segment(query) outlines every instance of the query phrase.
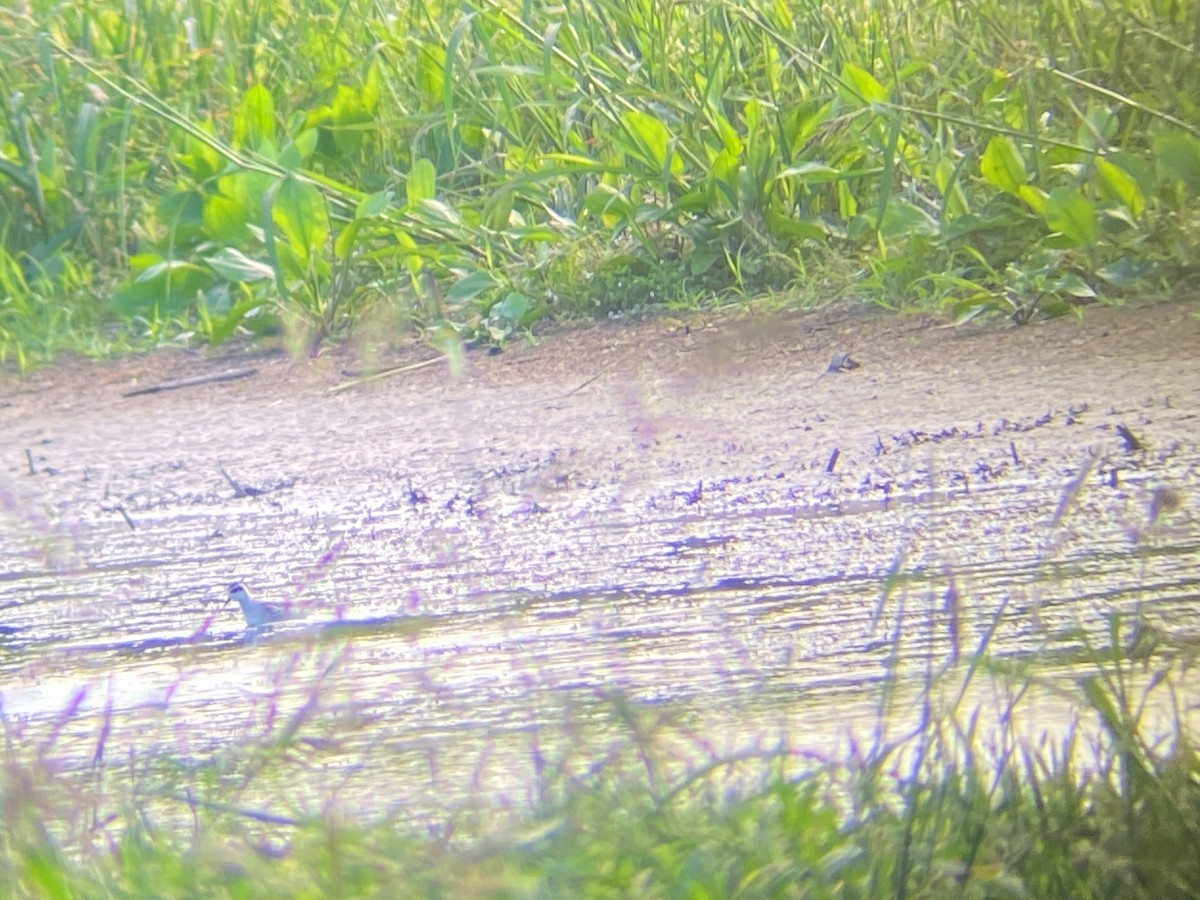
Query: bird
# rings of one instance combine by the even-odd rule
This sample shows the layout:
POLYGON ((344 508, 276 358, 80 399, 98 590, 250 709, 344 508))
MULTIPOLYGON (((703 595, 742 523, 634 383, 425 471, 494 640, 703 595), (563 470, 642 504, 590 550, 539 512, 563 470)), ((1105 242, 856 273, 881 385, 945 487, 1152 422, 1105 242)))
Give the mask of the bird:
POLYGON ((229 585, 227 602, 236 601, 240 606, 248 626, 254 628, 274 623, 290 617, 287 609, 282 605, 253 600, 244 586, 239 583, 233 583, 229 585))

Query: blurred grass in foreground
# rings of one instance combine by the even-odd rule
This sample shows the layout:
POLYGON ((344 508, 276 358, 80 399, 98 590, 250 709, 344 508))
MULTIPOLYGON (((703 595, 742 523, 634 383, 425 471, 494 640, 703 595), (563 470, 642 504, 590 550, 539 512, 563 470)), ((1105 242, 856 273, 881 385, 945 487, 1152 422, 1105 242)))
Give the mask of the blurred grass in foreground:
MULTIPOLYGON (((524 813, 495 817, 447 810, 445 824, 424 834, 403 820, 351 821, 335 808, 315 816, 246 809, 238 804, 251 781, 294 763, 307 738, 304 712, 285 720, 267 742, 250 742, 211 764, 179 772, 168 767, 121 780, 117 814, 100 815, 100 796, 67 793, 51 745, 19 746, 6 719, 7 748, 0 788, 0 888, 13 897, 593 896, 1032 897, 1180 897, 1200 894, 1200 760, 1186 719, 1194 710, 1180 693, 1196 649, 1114 618, 1110 646, 1082 648, 1085 668, 1069 698, 1078 720, 1050 724, 1036 743, 1018 737, 1012 724, 1027 694, 1025 687, 1010 687, 1006 721, 991 729, 962 700, 970 683, 998 665, 985 650, 925 681, 917 730, 894 742, 855 747, 844 760, 817 759, 799 747, 755 748, 681 772, 665 746, 670 735, 654 710, 612 695, 608 703, 612 720, 623 724, 626 736, 603 761, 560 760, 542 766, 541 801, 524 813), (1168 710, 1169 733, 1151 736, 1145 722, 1150 707, 1168 710), (173 797, 175 814, 156 814, 173 797)), ((1011 683, 1026 686, 1037 678, 1036 664, 1011 683)), ((879 715, 886 718, 892 694, 885 688, 879 715)))

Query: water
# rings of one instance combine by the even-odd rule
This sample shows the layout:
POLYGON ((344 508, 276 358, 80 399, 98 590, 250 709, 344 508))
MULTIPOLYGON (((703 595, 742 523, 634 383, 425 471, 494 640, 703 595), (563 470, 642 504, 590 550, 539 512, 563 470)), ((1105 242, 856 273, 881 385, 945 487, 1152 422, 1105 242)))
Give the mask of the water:
MULTIPOLYGON (((667 402, 612 384, 565 400, 533 387, 324 396, 155 399, 63 414, 11 415, 2 424, 0 615, 13 634, 0 638, 0 695, 10 740, 65 773, 106 773, 107 783, 153 774, 176 807, 208 770, 250 809, 295 815, 335 808, 357 814, 397 814, 428 826, 463 808, 521 809, 536 801, 551 774, 584 773, 645 731, 680 769, 725 754, 773 746, 826 755, 912 727, 918 712, 911 699, 933 673, 960 667, 985 638, 994 658, 1055 660, 1039 670, 1047 683, 1066 685, 1095 667, 1080 657, 1082 642, 1106 647, 1112 614, 1142 614, 1167 633, 1187 632, 1196 613, 1200 549, 1194 514, 1198 453, 1182 416, 1171 421, 1186 438, 1155 441, 1156 450, 1125 454, 1110 432, 1128 414, 1075 402, 1019 418, 966 421, 910 405, 907 430, 847 409, 844 422, 795 407, 786 389, 770 378, 735 396, 688 393, 667 402), (224 588, 237 579, 258 598, 297 604, 306 622, 248 635, 224 588), (247 778, 243 751, 292 729, 298 739, 270 769, 247 778), (1151 499, 1165 484, 1185 501, 1152 521, 1151 499), (900 685, 895 705, 880 713, 887 682, 900 685), (262 492, 239 497, 222 472, 262 492), (34 447, 34 475, 22 450, 34 447)), ((1030 733, 1063 733, 1073 720, 1072 704, 1051 692, 1028 700, 1030 733)), ((1008 694, 983 678, 972 701, 1003 712, 1008 694)))

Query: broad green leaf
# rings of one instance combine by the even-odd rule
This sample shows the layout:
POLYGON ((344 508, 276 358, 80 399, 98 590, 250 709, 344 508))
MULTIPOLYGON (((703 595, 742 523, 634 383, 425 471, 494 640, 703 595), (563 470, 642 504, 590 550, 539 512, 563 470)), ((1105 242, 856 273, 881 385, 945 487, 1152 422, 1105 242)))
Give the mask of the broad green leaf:
POLYGON ((1061 187, 1051 190, 1043 215, 1049 228, 1067 238, 1073 246, 1086 247, 1094 245, 1099 237, 1099 226, 1095 206, 1076 189, 1065 187, 1061 187))
POLYGON ((1153 146, 1157 168, 1162 177, 1183 183, 1189 192, 1193 194, 1200 193, 1200 140, 1182 132, 1161 135, 1153 141, 1153 146))
POLYGON ((905 200, 892 196, 887 202, 880 218, 879 231, 886 239, 912 235, 935 236, 938 232, 938 225, 936 220, 926 212, 905 200))
POLYGON ((447 299, 458 302, 471 299, 486 291, 502 286, 502 282, 489 272, 482 270, 477 270, 460 279, 447 291, 447 299))
POLYGON ((319 139, 319 130, 315 128, 305 128, 294 139, 286 143, 279 154, 279 164, 290 171, 300 168, 316 149, 319 139))
POLYGON ((389 190, 372 193, 364 197, 358 202, 355 212, 355 219, 369 219, 378 217, 388 209, 394 198, 394 194, 389 190))
POLYGON ((271 222, 283 235, 302 265, 323 251, 330 232, 330 225, 324 197, 316 187, 289 174, 283 178, 274 196, 271 211, 271 222))
POLYGON ((244 147, 254 150, 259 150, 265 139, 274 142, 275 130, 275 111, 272 96, 265 86, 258 83, 247 90, 241 99, 234 117, 233 146, 237 148, 244 147))
POLYGON ((1107 191, 1124 205, 1136 220, 1142 216, 1145 204, 1144 196, 1136 180, 1123 169, 1105 159, 1096 159, 1096 168, 1107 191))
POLYGON ((264 199, 269 191, 279 182, 277 177, 264 172, 245 170, 238 170, 231 174, 218 179, 218 189, 220 194, 237 202, 242 208, 244 217, 249 221, 258 221, 263 209, 264 199))
POLYGON ((1119 288, 1130 289, 1136 286, 1140 279, 1144 278, 1154 270, 1152 264, 1139 260, 1134 260, 1127 257, 1123 257, 1097 270, 1096 274, 1101 278, 1119 288))
POLYGON ((855 99, 867 105, 887 102, 889 98, 887 90, 869 73, 864 69, 852 63, 846 63, 841 73, 842 83, 848 86, 855 99))
POLYGON ((637 110, 627 110, 621 116, 623 123, 635 142, 635 155, 657 172, 667 172, 669 155, 669 169, 673 173, 681 172, 683 167, 682 160, 678 154, 670 151, 671 135, 665 124, 658 118, 648 113, 637 110))
POLYGON ((715 109, 710 109, 709 114, 713 119, 724 151, 736 157, 740 155, 744 148, 743 143, 735 128, 721 112, 715 109))
POLYGON ((789 135, 789 145, 793 152, 799 153, 801 149, 834 114, 834 101, 831 100, 807 115, 802 112, 796 115, 794 123, 789 135))
POLYGON ((362 104, 368 112, 374 114, 377 108, 381 91, 381 83, 382 77, 380 69, 379 57, 375 56, 369 66, 366 77, 363 82, 360 97, 362 104))
POLYGON ((302 258, 286 241, 275 241, 272 246, 273 250, 270 254, 277 288, 283 296, 290 297, 294 295, 294 289, 306 276, 308 270, 306 258, 302 258))
POLYGON ((152 253, 138 253, 130 256, 128 262, 131 272, 139 274, 145 271, 151 267, 164 261, 164 259, 160 254, 152 253))
POLYGON ((209 320, 209 345, 215 346, 223 342, 233 335, 237 328, 248 315, 268 304, 269 300, 251 295, 242 299, 235 304, 223 315, 209 320))
POLYGON ((76 169, 87 172, 96 172, 99 168, 97 164, 97 146, 100 134, 101 123, 100 118, 101 108, 93 103, 85 102, 80 105, 72 131, 72 152, 76 169))
POLYGON ((839 215, 843 221, 848 221, 857 215, 858 208, 857 201, 845 180, 837 181, 838 209, 839 215))
POLYGON ((969 210, 969 204, 959 176, 962 165, 962 160, 957 164, 947 156, 943 156, 938 159, 934 169, 934 179, 938 189, 943 198, 945 211, 943 217, 947 221, 958 217, 967 214, 969 210))
MULTIPOLYGON (((214 175, 221 169, 222 159, 217 150, 205 142, 189 134, 186 141, 187 151, 175 157, 175 162, 188 168, 197 181, 205 181, 214 175)), ((195 123, 195 127, 206 133, 211 133, 212 129, 211 120, 202 120, 195 123)))
POLYGON ((1090 300, 1096 296, 1095 292, 1080 276, 1074 273, 1066 273, 1051 280, 1047 285, 1053 292, 1090 300))
POLYGON ((122 283, 113 293, 111 304, 114 310, 121 315, 130 316, 139 314, 149 315, 151 310, 157 309, 159 315, 172 315, 182 313, 201 290, 207 289, 214 281, 214 274, 206 268, 180 260, 168 260, 152 265, 135 278, 122 283))
POLYGON ((408 205, 415 207, 424 201, 436 199, 436 169, 432 161, 423 157, 414 161, 412 168, 406 181, 406 190, 408 205))
POLYGON ((1019 187, 1018 196, 1033 210, 1039 215, 1043 215, 1047 205, 1048 197, 1045 191, 1033 185, 1026 184, 1019 187))
POLYGON ((202 214, 205 233, 214 240, 226 245, 237 245, 245 243, 249 236, 247 209, 239 201, 221 194, 204 196, 202 214))
POLYGON ((223 278, 230 281, 250 283, 274 278, 274 270, 265 263, 249 258, 238 249, 231 247, 223 247, 214 254, 205 257, 205 261, 223 278))
POLYGON ((494 318, 507 320, 514 323, 520 323, 530 310, 531 302, 523 293, 513 291, 506 294, 504 298, 492 306, 488 314, 494 318))
POLYGON ((415 81, 422 98, 421 109, 427 112, 441 109, 444 101, 444 71, 446 59, 446 51, 442 46, 429 42, 422 42, 419 49, 416 64, 415 81))
POLYGON ((203 216, 203 196, 196 190, 187 190, 166 195, 157 204, 156 211, 164 226, 169 230, 176 245, 192 243, 201 237, 204 225, 203 216))
POLYGON ((484 205, 483 220, 486 226, 493 231, 504 231, 509 226, 513 208, 513 190, 507 186, 491 192, 484 205))
POLYGON ((913 58, 901 67, 897 73, 897 78, 901 83, 919 72, 928 71, 936 78, 939 74, 937 66, 928 60, 920 58, 913 58))
POLYGON ((354 156, 362 147, 365 136, 377 130, 372 116, 357 91, 346 85, 339 85, 330 108, 330 114, 327 126, 332 132, 337 153, 342 158, 354 156))
POLYGON ((715 263, 724 257, 724 249, 718 241, 704 244, 697 242, 688 260, 688 267, 691 274, 698 277, 708 272, 715 263))
POLYGON ((795 241, 814 241, 823 242, 829 240, 830 234, 828 226, 819 218, 808 220, 798 219, 773 210, 769 210, 766 217, 771 233, 788 237, 795 241))
POLYGON ((601 183, 586 195, 583 205, 584 211, 590 215, 599 218, 608 227, 615 227, 619 224, 631 222, 634 214, 634 205, 628 197, 616 188, 606 183, 601 183))
POLYGON ((358 235, 363 225, 368 220, 356 218, 336 233, 334 240, 334 255, 336 259, 346 260, 354 253, 358 235))
POLYGON ((995 136, 989 141, 980 163, 981 174, 990 183, 1011 194, 1017 195, 1021 186, 1028 181, 1027 171, 1019 150, 1011 139, 1005 136, 995 136))
POLYGON ((1116 134, 1119 126, 1118 118, 1112 111, 1105 107, 1099 106, 1091 106, 1086 113, 1084 121, 1078 126, 1076 139, 1079 144, 1091 150, 1096 150, 1105 147, 1116 134))
MULTIPOLYGON (((710 190, 720 190, 724 198, 731 204, 736 203, 737 195, 736 188, 739 166, 740 154, 724 149, 715 155, 710 164, 707 176, 707 180, 710 190)), ((707 202, 715 202, 715 197, 710 197, 707 202)))

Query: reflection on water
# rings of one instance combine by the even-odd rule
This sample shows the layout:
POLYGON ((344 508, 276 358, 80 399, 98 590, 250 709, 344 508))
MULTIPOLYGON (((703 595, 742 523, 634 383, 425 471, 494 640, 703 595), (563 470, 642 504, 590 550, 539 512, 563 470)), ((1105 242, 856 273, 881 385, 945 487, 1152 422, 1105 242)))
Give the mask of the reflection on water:
MULTIPOLYGON (((1147 521, 1146 504, 1160 482, 1196 497, 1196 456, 1177 452, 1121 473, 1088 464, 1090 486, 1056 516, 1080 454, 1024 448, 1017 466, 1007 440, 948 449, 935 463, 915 447, 843 455, 837 474, 783 453, 657 457, 652 449, 621 447, 608 462, 563 448, 546 453, 407 444, 399 465, 383 419, 368 410, 357 422, 351 440, 275 419, 270 472, 296 478, 283 489, 233 500, 208 466, 162 464, 152 448, 126 449, 102 489, 121 500, 136 529, 95 501, 93 460, 61 461, 56 478, 13 483, 2 542, 0 697, 9 734, 65 771, 173 771, 175 781, 256 741, 288 746, 284 761, 252 782, 262 804, 302 813, 340 806, 435 821, 458 804, 522 807, 535 799, 547 766, 585 769, 631 733, 619 710, 629 702, 659 730, 679 765, 756 746, 836 754, 855 742, 896 738, 917 722, 916 691, 932 674, 969 659, 983 639, 998 659, 1057 659, 1005 726, 1052 734, 1070 723, 1070 702, 1053 686, 1071 683, 1081 646, 1107 647, 1111 613, 1143 613, 1167 632, 1187 625, 1200 585, 1200 543, 1186 502, 1147 521), (225 584, 244 580, 258 597, 297 604, 305 620, 246 634, 236 607, 223 606, 225 584)), ((991 709, 983 721, 1001 721, 1010 695, 1002 679, 980 673, 964 706, 991 709)))

